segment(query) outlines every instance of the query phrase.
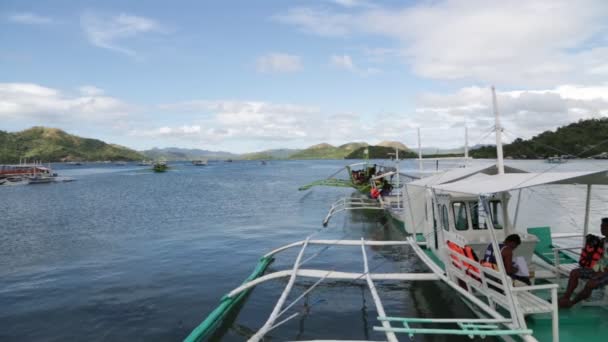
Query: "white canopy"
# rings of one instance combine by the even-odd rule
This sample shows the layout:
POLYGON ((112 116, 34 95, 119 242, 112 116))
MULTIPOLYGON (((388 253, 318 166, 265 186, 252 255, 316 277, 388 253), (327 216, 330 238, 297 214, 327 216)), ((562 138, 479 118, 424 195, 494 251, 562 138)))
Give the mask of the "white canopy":
MULTIPOLYGON (((471 176, 477 174, 484 174, 488 175, 497 174, 497 168, 495 164, 486 165, 472 167, 451 169, 431 176, 407 183, 408 186, 417 186, 426 187, 441 184, 451 183, 471 176)), ((505 172, 510 173, 525 173, 526 171, 506 166, 505 167, 505 172)))
POLYGON ((555 172, 533 173, 513 173, 499 174, 490 176, 481 174, 472 176, 462 180, 450 183, 439 184, 432 186, 433 189, 442 191, 462 193, 479 195, 503 192, 536 186, 551 184, 588 184, 608 185, 608 170, 603 171, 583 172, 555 172))

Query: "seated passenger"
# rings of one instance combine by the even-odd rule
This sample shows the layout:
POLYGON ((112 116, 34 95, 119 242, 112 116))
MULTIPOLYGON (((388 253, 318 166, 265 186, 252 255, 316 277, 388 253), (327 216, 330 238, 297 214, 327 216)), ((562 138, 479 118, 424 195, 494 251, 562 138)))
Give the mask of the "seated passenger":
POLYGON ((568 308, 581 301, 590 297, 593 290, 604 286, 608 284, 608 218, 602 218, 601 225, 601 233, 604 237, 595 249, 595 253, 602 254, 597 256, 597 260, 587 265, 589 267, 580 267, 571 271, 569 277, 567 289, 563 296, 560 298, 559 305, 562 308, 568 308), (571 296, 578 285, 579 279, 588 279, 583 290, 571 301, 571 296))
POLYGON ((392 190, 393 186, 385 179, 384 179, 382 184, 381 195, 384 196, 388 196, 392 190))
MULTIPOLYGON (((514 280, 518 280, 528 285, 531 285, 528 270, 522 268, 527 268, 524 257, 513 258, 513 252, 521 243, 521 239, 518 234, 512 234, 507 236, 503 243, 499 244, 502 258, 506 273, 514 280)), ((487 247, 482 264, 482 265, 494 268, 496 271, 498 267, 492 244, 487 247)))

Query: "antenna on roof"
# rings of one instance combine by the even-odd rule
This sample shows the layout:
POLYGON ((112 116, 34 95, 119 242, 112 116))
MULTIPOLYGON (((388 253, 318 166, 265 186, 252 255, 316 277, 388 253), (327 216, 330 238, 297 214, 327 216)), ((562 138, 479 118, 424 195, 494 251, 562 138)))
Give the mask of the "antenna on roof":
POLYGON ((499 114, 496 97, 495 87, 493 85, 491 88, 492 93, 493 107, 495 118, 495 130, 496 140, 497 162, 498 174, 504 174, 504 162, 503 158, 502 135, 502 128, 500 122, 499 114))

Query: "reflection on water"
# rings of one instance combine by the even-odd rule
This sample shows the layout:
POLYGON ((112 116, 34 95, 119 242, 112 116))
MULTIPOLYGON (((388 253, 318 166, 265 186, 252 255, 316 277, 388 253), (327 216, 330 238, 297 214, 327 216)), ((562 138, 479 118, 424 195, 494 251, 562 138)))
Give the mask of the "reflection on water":
MULTIPOLYGON (((256 162, 212 163, 203 168, 177 163, 171 173, 155 174, 138 167, 97 166, 58 170, 61 174, 79 178, 76 182, 37 187, 5 187, 0 189, 0 274, 0 341, 42 340, 117 340, 177 341, 184 338, 218 303, 220 298, 248 276, 261 255, 281 245, 298 240, 316 232, 316 239, 402 239, 398 232, 385 225, 385 220, 379 212, 353 212, 337 215, 325 230, 320 225, 331 203, 340 197, 352 195, 352 190, 343 188, 316 188, 307 192, 297 192, 299 186, 327 176, 348 161, 289 161, 263 166, 256 162)), ((274 340, 327 338, 382 339, 383 335, 373 331, 377 314, 364 280, 351 281, 325 281, 289 311, 299 315, 270 333, 274 340)), ((435 282, 382 282, 377 285, 387 312, 395 316, 445 317, 472 316, 465 306, 442 285, 435 282)), ((561 231, 583 230, 584 187, 558 186, 523 192, 518 227, 550 225, 561 231)), ((211 340, 242 341, 263 324, 288 280, 283 279, 259 285, 235 312, 225 320, 211 340)), ((363 267, 360 247, 320 247, 310 247, 307 257, 318 254, 306 263, 306 268, 361 272, 363 267)), ((407 247, 368 247, 369 267, 376 272, 427 272, 407 247)), ((600 216, 608 216, 605 205, 608 193, 599 187, 593 191, 591 229, 596 232, 600 216)), ((271 270, 290 269, 298 250, 290 250, 281 254, 271 266, 271 270)), ((558 170, 600 169, 606 162, 573 161, 559 166, 558 170)), ((536 161, 511 161, 510 165, 532 171, 554 166, 536 161)), ((310 279, 300 279, 288 301, 293 300, 315 282, 310 279)), ((455 340, 417 336, 415 340, 455 340)), ((415 163, 403 162, 403 168, 416 168, 415 163)))

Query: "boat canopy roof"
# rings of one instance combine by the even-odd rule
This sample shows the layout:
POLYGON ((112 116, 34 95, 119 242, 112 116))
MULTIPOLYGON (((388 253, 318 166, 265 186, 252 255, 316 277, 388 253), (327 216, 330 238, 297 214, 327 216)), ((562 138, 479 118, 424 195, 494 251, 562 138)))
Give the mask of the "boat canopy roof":
MULTIPOLYGON (((408 185, 427 187, 441 184, 445 184, 465 179, 477 174, 483 174, 488 175, 497 174, 498 170, 495 164, 488 164, 484 165, 471 167, 451 169, 444 172, 441 172, 432 176, 422 178, 418 180, 408 183, 408 185)), ((505 166, 505 172, 509 174, 519 174, 526 173, 526 171, 511 167, 505 166)))
POLYGON ((556 184, 563 184, 608 185, 608 169, 603 171, 571 172, 554 172, 532 173, 509 173, 493 175, 481 174, 477 174, 462 180, 450 183, 439 184, 432 186, 433 189, 441 191, 479 195, 497 193, 543 185, 556 184))

